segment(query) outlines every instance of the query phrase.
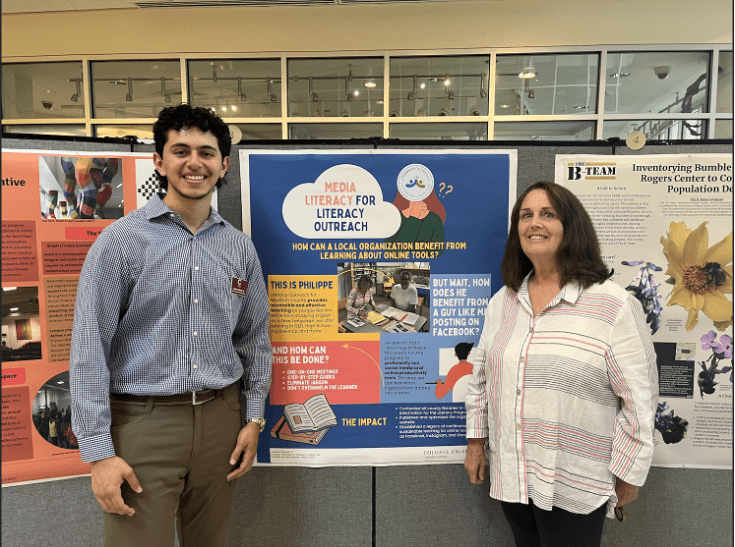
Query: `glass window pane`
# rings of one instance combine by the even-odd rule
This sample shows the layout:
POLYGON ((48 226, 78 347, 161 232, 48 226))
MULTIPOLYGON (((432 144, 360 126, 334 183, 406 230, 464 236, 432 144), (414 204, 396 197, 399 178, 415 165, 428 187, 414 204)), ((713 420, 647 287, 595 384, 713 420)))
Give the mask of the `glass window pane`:
POLYGON ((384 108, 383 102, 384 90, 383 79, 384 63, 382 58, 341 58, 337 59, 293 59, 288 61, 289 95, 289 117, 376 117, 383 116, 384 108))
POLYGON ((595 135, 595 122, 589 121, 565 121, 561 122, 496 122, 494 126, 494 140, 515 140, 584 141, 593 140, 595 135))
POLYGON ((499 55, 496 59, 496 82, 495 115, 564 115, 596 113, 597 84, 598 76, 598 54, 551 54, 549 55, 499 55))
POLYGON ((84 118, 84 99, 81 61, 80 62, 2 64, 2 114, 4 119, 77 118, 84 118))
POLYGON ((138 138, 153 140, 153 132, 152 125, 99 125, 95 127, 95 133, 97 137, 114 137, 119 138, 127 136, 134 136, 138 138))
POLYGON ((707 96, 710 58, 710 52, 652 52, 650 53, 610 53, 607 58, 607 68, 605 80, 605 113, 697 113, 708 112, 707 96))
POLYGON ((91 70, 93 87, 92 91, 94 118, 156 118, 162 108, 182 103, 180 64, 178 60, 150 60, 148 61, 103 61, 91 63, 91 70))
POLYGON ((282 135, 281 124, 270 124, 234 124, 241 130, 242 136, 241 140, 282 140, 282 135))
POLYGON ((719 113, 733 113, 733 51, 727 52, 721 51, 719 55, 718 80, 716 110, 719 113))
POLYGON ((721 139, 733 139, 733 120, 715 120, 715 134, 714 138, 721 139))
POLYGON ((406 117, 439 116, 488 116, 488 108, 489 56, 469 56, 467 57, 420 57, 390 58, 390 116, 406 117))
POLYGON ((188 68, 190 103, 195 106, 214 107, 219 111, 222 106, 229 107, 232 116, 243 117, 280 117, 282 96, 281 87, 281 65, 279 59, 262 59, 253 60, 221 59, 219 60, 203 60, 189 61, 188 68))
POLYGON ((289 124, 289 139, 297 140, 301 139, 312 140, 382 137, 383 129, 382 124, 352 124, 327 123, 323 124, 289 124))
POLYGON ((403 124, 390 124, 390 137, 408 140, 423 140, 427 139, 442 140, 487 140, 487 123, 407 123, 403 124))
POLYGON ((86 136, 86 127, 82 125, 54 124, 45 125, 3 125, 3 132, 25 134, 49 135, 70 136, 86 136))
POLYGON ((640 131, 645 135, 647 140, 698 140, 707 138, 707 126, 705 120, 641 120, 629 121, 623 120, 605 121, 603 127, 603 139, 616 137, 624 140, 632 131, 640 131))

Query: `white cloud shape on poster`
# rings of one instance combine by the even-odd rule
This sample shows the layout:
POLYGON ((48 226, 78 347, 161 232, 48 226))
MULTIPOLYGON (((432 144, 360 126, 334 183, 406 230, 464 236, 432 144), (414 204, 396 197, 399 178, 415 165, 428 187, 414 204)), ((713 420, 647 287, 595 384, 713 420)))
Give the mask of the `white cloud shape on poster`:
POLYGON ((295 187, 287 195, 283 202, 282 213, 285 224, 296 235, 306 239, 372 239, 389 237, 397 232, 400 226, 400 212, 392 203, 383 201, 382 189, 373 175, 363 168, 349 164, 341 164, 325 170, 314 183, 305 183, 295 187))

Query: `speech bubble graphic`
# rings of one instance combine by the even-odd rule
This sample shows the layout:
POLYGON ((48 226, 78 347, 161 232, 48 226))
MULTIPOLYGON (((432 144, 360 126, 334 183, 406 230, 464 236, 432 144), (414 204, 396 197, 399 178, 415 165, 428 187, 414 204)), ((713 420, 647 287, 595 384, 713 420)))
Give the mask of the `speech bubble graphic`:
POLYGON ((382 189, 373 175, 363 168, 349 164, 341 164, 325 170, 314 183, 304 183, 293 188, 283 201, 282 214, 285 224, 295 235, 307 239, 375 239, 388 237, 396 233, 400 226, 400 212, 392 203, 383 201, 382 189))

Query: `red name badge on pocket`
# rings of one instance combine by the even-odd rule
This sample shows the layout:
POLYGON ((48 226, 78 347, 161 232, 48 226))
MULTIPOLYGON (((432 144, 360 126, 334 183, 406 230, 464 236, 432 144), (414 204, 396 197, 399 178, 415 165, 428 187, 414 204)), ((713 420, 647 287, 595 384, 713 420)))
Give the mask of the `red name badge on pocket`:
POLYGON ((247 291, 248 281, 234 277, 232 279, 232 284, 231 293, 241 296, 245 296, 247 291))

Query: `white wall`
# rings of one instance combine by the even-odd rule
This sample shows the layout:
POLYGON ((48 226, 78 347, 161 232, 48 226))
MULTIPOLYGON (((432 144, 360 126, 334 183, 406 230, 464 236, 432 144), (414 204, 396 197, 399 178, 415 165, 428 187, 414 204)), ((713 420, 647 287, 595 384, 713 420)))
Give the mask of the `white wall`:
POLYGON ((217 8, 100 10, 94 11, 3 15, 2 20, 2 62, 50 60, 86 55, 119 58, 144 54, 204 54, 291 53, 385 51, 405 51, 444 50, 496 47, 532 47, 622 44, 711 44, 732 42, 732 0, 559 0, 468 0, 464 2, 401 4, 217 8))

